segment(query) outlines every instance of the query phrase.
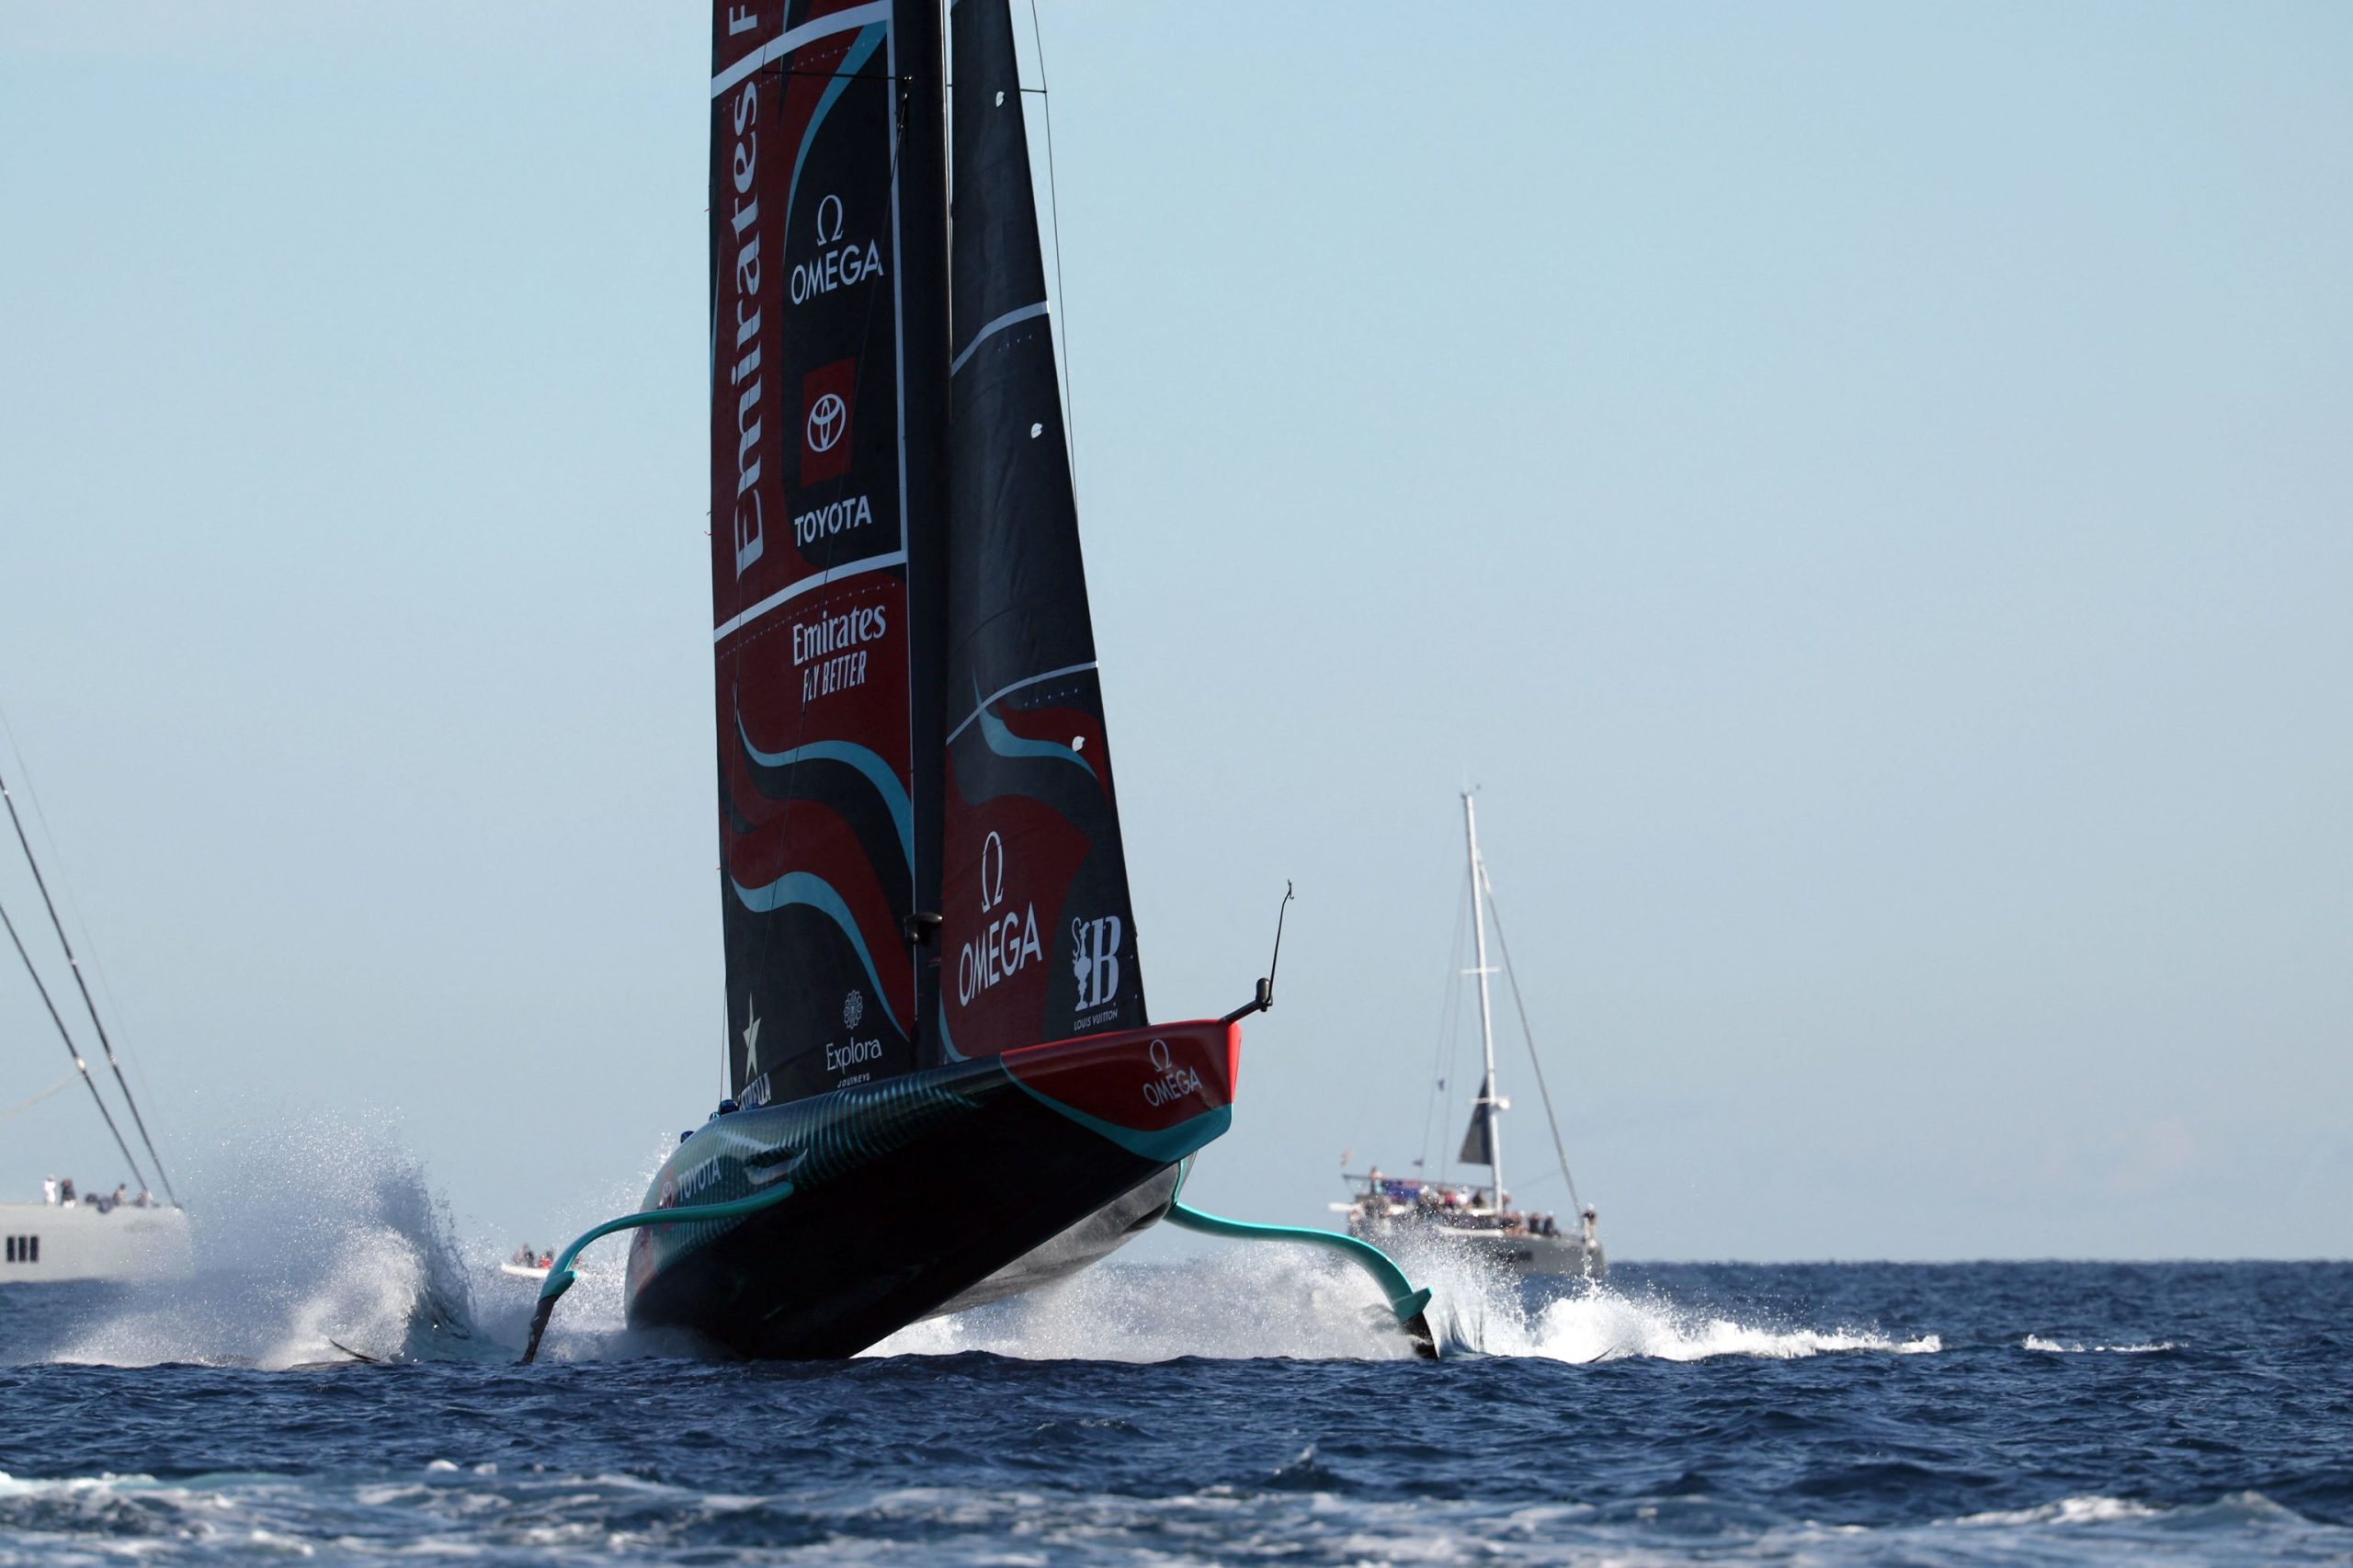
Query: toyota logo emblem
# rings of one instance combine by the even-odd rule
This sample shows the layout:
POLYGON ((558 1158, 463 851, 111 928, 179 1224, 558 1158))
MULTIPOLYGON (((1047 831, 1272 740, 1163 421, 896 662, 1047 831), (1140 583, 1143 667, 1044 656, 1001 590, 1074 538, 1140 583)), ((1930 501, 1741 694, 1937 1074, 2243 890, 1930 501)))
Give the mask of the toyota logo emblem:
POLYGON ((1174 1071, 1173 1053, 1165 1040, 1155 1039, 1149 1043, 1148 1053, 1154 1067, 1163 1074, 1174 1071))
POLYGON ((806 424, 806 438, 812 450, 821 452, 830 450, 840 439, 847 425, 847 407, 839 394, 828 392, 821 395, 811 408, 806 424))

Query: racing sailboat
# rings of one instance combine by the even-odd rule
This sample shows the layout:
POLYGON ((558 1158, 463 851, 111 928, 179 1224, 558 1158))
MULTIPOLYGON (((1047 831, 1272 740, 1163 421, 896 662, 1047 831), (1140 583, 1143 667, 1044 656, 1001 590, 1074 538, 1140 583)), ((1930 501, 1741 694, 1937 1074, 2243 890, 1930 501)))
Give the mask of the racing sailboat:
MULTIPOLYGON (((1271 975, 1252 1003, 1223 1018, 1149 1025, 1079 539, 1007 0, 961 0, 949 73, 938 0, 724 0, 715 7, 710 110, 710 440, 718 810, 731 1095, 659 1167, 642 1210, 582 1236, 551 1269, 527 1360, 579 1249, 602 1233, 632 1230, 624 1295, 631 1324, 681 1328, 749 1357, 851 1355, 912 1321, 1037 1286, 1085 1267, 1165 1216, 1233 1235, 1265 1232, 1175 1206, 1187 1160, 1230 1125, 1242 1017, 1271 1002, 1271 975)), ((1358 1256, 1427 1342, 1418 1293, 1369 1246, 1358 1256)))

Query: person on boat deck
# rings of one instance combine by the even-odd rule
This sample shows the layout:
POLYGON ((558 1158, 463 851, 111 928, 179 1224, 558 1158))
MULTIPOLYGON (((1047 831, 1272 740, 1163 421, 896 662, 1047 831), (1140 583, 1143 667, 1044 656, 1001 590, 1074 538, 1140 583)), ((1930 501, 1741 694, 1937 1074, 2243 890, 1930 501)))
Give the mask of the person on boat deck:
POLYGON ((553 1252, 545 1252, 540 1254, 537 1261, 536 1267, 546 1268, 551 1268, 554 1259, 553 1252))
POLYGON ((1597 1242, 1597 1214, 1595 1207, 1587 1206, 1582 1211, 1582 1233, 1584 1241, 1590 1246, 1597 1242))
POLYGON ((135 1206, 142 1209, 153 1206, 153 1202, 150 1189, 142 1187, 133 1202, 135 1206))
POLYGON ((42 1185, 44 1204, 54 1206, 59 1202, 59 1183, 55 1176, 45 1176, 42 1185))
POLYGON ((72 1177, 65 1177, 62 1184, 60 1202, 65 1206, 74 1206, 77 1202, 75 1186, 72 1177))
POLYGON ((126 1184, 119 1182, 112 1198, 113 1205, 117 1207, 126 1206, 130 1201, 130 1194, 126 1184))

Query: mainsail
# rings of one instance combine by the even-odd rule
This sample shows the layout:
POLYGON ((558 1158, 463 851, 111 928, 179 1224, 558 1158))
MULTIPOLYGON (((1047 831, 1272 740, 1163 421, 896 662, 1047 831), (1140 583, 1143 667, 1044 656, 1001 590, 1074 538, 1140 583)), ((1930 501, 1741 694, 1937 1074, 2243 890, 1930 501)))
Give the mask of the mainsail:
POLYGON ((936 3, 758 0, 715 9, 710 175, 712 558, 722 872, 732 1086, 747 1104, 790 1099, 913 1069, 928 978, 909 916, 938 906, 940 517, 944 515, 945 235, 938 14, 936 3))
POLYGON ((1479 1096, 1474 1105, 1457 1158, 1460 1162, 1470 1165, 1491 1165, 1495 1159, 1494 1085, 1491 1077, 1483 1082, 1479 1096))
POLYGON ((964 0, 953 11, 950 481, 946 708, 949 724, 940 964, 943 1055, 971 1057, 1091 1032, 1142 1027, 1146 1018, 1080 548, 1009 9, 1005 0, 964 0))

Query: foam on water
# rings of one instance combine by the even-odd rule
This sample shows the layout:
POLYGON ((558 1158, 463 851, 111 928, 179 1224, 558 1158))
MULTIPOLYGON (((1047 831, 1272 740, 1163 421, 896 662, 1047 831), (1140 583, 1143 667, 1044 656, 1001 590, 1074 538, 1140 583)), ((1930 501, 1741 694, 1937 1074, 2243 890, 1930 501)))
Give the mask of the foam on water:
POLYGON ((2034 1352, 2056 1354, 2150 1354, 2172 1351, 2176 1346, 2172 1342, 2158 1342, 2113 1345, 2087 1345, 2078 1342, 2061 1342, 2029 1333, 2021 1343, 2021 1348, 2034 1352))
POLYGON ((1867 1328, 1768 1328, 1683 1308, 1652 1292, 1629 1297, 1602 1285, 1547 1303, 1534 1318, 1523 1345, 1494 1346, 1495 1353, 1529 1355, 1577 1363, 1643 1358, 1688 1362, 1722 1357, 1793 1359, 1841 1352, 1873 1352, 1902 1355, 1932 1354, 1943 1348, 1938 1335, 1899 1339, 1867 1328))
MULTIPOLYGON (((127 1292, 38 1353, 38 1359, 129 1366, 176 1362, 285 1369, 347 1359, 505 1359, 522 1343, 538 1285, 499 1272, 506 1246, 484 1239, 463 1246, 419 1164, 381 1134, 323 1119, 233 1142, 237 1165, 203 1184, 209 1198, 194 1215, 194 1277, 127 1292)), ((1412 1352, 1376 1289, 1362 1272, 1313 1248, 1238 1243, 1177 1265, 1107 1264, 1030 1296, 910 1326, 871 1349, 871 1357, 983 1352, 1028 1360, 1167 1361, 1181 1358, 1403 1359, 1412 1352)), ((1430 1320, 1447 1354, 1534 1358, 1578 1363, 1640 1358, 1683 1362, 1729 1356, 1784 1359, 1841 1352, 1925 1353, 1941 1348, 1936 1335, 1899 1340, 1870 1327, 1769 1324, 1684 1307, 1662 1294, 1580 1282, 1545 1299, 1457 1254, 1401 1258, 1412 1278, 1433 1289, 1430 1320)), ((551 1361, 608 1360, 684 1348, 666 1337, 627 1333, 621 1317, 626 1241, 616 1237, 585 1252, 541 1352, 551 1361)), ((563 1219, 577 1230, 635 1205, 642 1176, 591 1197, 563 1219)), ((2029 1338, 2029 1348, 2074 1348, 2029 1338)))
POLYGON ((268 1139, 249 1141, 235 1180, 204 1184, 207 1197, 191 1214, 194 1273, 183 1279, 150 1284, 121 1293, 112 1309, 76 1328, 43 1358, 60 1361, 127 1366, 180 1363, 253 1366, 274 1369, 348 1358, 347 1351, 379 1359, 462 1352, 473 1340, 470 1292, 448 1217, 415 1162, 380 1139, 338 1123, 272 1127, 268 1139))
POLYGON ((204 1563, 324 1553, 345 1562, 410 1561, 420 1555, 536 1560, 551 1552, 623 1553, 636 1560, 742 1563, 851 1559, 881 1564, 959 1560, 1131 1563, 1284 1557, 1323 1562, 1683 1563, 1689 1561, 1845 1563, 2160 1561, 2340 1561, 2348 1535, 2250 1491, 2207 1503, 2162 1506, 2107 1494, 2069 1495, 2045 1505, 1905 1524, 1766 1519, 1670 1496, 1643 1506, 1300 1493, 1271 1483, 1154 1494, 1029 1486, 887 1485, 870 1489, 718 1492, 595 1470, 506 1477, 492 1466, 438 1461, 399 1478, 351 1485, 284 1475, 213 1473, 173 1481, 114 1474, 0 1483, 0 1563, 118 1557, 204 1563))
POLYGON ((1180 1358, 1402 1358, 1413 1354, 1371 1284, 1355 1269, 1334 1267, 1305 1248, 1241 1244, 1180 1266, 1103 1264, 1053 1287, 962 1313, 914 1324, 872 1347, 867 1356, 983 1352, 1029 1360, 1165 1361, 1180 1358))
POLYGON ((2100 1523, 2154 1517, 2161 1510, 2130 1499, 2098 1495, 2066 1497, 2056 1502, 2025 1509, 1987 1511, 1961 1517, 1949 1523, 1964 1527, 2009 1527, 2052 1524, 2100 1523))
MULTIPOLYGON (((981 1351, 1027 1359, 1166 1360, 1181 1357, 1395 1359, 1413 1354, 1378 1292, 1361 1271, 1304 1247, 1242 1243, 1181 1267, 1104 1265, 1044 1291, 904 1329, 867 1353, 876 1356, 981 1351)), ((1770 1327, 1684 1308, 1654 1290, 1628 1295, 1604 1284, 1578 1282, 1561 1296, 1531 1305, 1517 1282, 1456 1256, 1412 1259, 1408 1277, 1433 1289, 1429 1318, 1446 1354, 1536 1358, 1576 1363, 1642 1358, 1689 1362, 1724 1356, 1787 1359, 1839 1352, 1933 1353, 1943 1347, 1937 1335, 1901 1339, 1867 1328, 1770 1327)))
MULTIPOLYGON (((485 1238, 461 1243, 447 1207, 419 1162, 380 1131, 319 1118, 222 1141, 227 1158, 191 1185, 203 1195, 190 1211, 195 1267, 189 1278, 108 1290, 104 1308, 34 1351, 39 1360, 126 1366, 179 1363, 289 1369, 363 1358, 381 1360, 509 1358, 520 1349, 539 1284, 500 1272, 509 1248, 485 1238)), ((668 1346, 623 1333, 621 1302, 627 1238, 615 1238, 586 1252, 541 1354, 551 1359, 593 1359, 668 1346)), ((642 1176, 585 1199, 565 1221, 564 1238, 636 1205, 646 1179, 642 1176)))

